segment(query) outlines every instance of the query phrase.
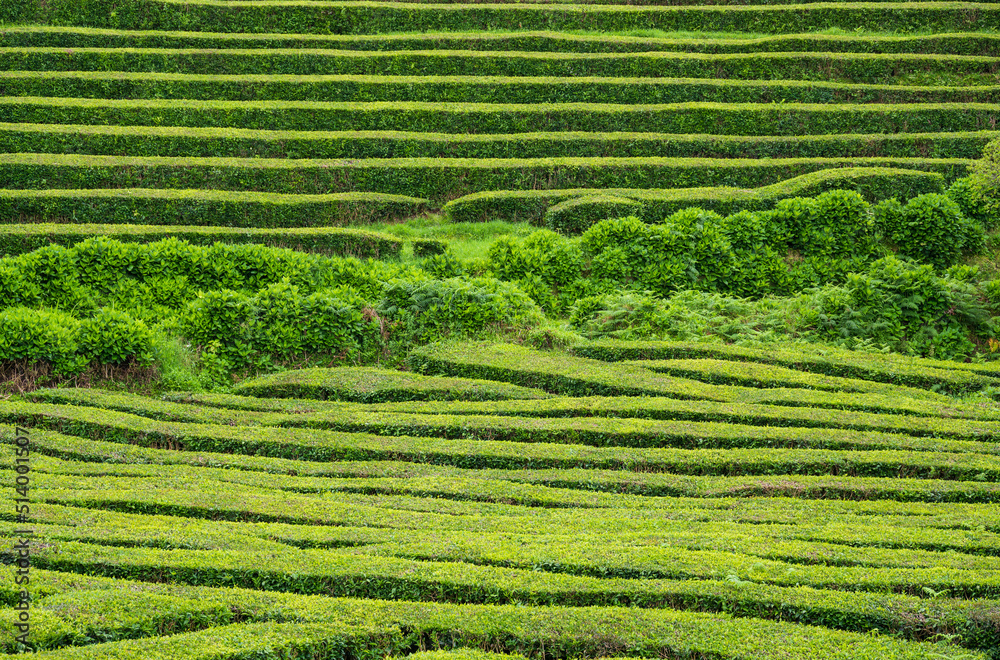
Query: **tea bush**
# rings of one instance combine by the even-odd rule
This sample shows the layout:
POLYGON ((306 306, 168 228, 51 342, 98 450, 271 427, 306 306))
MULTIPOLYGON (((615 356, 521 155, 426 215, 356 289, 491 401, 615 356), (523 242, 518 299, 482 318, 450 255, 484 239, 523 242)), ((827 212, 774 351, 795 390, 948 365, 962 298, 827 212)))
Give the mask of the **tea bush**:
POLYGON ((587 195, 563 201, 550 207, 545 214, 544 221, 547 228, 566 234, 579 234, 597 222, 605 219, 631 216, 643 218, 644 204, 640 201, 613 195, 587 195))
POLYGON ((539 324, 545 317, 535 302, 517 286, 491 277, 399 280, 387 283, 384 288, 384 294, 376 310, 379 315, 394 326, 393 331, 399 341, 425 343, 453 334, 468 335, 492 329, 525 327, 539 324))

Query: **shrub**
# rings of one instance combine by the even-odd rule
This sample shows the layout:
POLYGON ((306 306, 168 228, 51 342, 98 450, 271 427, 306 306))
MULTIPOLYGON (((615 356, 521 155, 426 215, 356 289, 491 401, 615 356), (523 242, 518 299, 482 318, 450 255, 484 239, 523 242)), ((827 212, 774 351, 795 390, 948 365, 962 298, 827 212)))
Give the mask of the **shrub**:
POLYGON ((950 198, 957 203, 963 214, 967 218, 982 225, 987 229, 992 229, 995 224, 996 215, 1000 215, 1000 209, 992 213, 988 210, 984 199, 978 194, 972 177, 964 177, 958 179, 951 184, 945 193, 950 198))
POLYGON ((659 225, 647 225, 635 217, 601 221, 585 232, 579 244, 590 259, 591 277, 631 288, 648 289, 661 295, 677 289, 688 288, 715 290, 728 288, 735 264, 731 248, 722 226, 721 218, 714 212, 691 208, 676 213, 659 225))
POLYGON ((136 320, 126 313, 108 308, 102 308, 91 318, 80 322, 78 334, 79 353, 86 359, 95 363, 113 365, 121 365, 133 362, 139 366, 150 366, 153 362, 152 342, 153 338, 150 329, 140 320, 136 320))
POLYGON ((438 279, 445 279, 453 277, 458 277, 464 274, 464 267, 461 261, 450 251, 440 253, 434 253, 423 259, 420 265, 421 269, 438 279))
POLYGON ((944 194, 928 193, 914 198, 907 203, 891 240, 896 246, 899 254, 936 267, 943 270, 955 263, 963 253, 973 253, 981 249, 985 239, 982 227, 964 216, 958 204, 944 194))
POLYGON ((823 340, 849 343, 853 340, 866 340, 889 346, 898 351, 943 359, 953 359, 971 354, 975 347, 969 335, 992 336, 993 330, 989 316, 973 284, 947 274, 939 276, 931 265, 910 263, 891 256, 874 262, 867 272, 849 275, 844 287, 829 287, 801 298, 801 321, 808 334, 823 340))
POLYGON ((516 286, 490 277, 480 277, 471 279, 453 278, 442 280, 397 280, 384 285, 384 296, 377 309, 378 314, 394 324, 404 335, 405 341, 430 342, 450 334, 469 334, 483 331, 489 328, 505 328, 538 325, 544 318, 538 306, 527 294, 516 286))
POLYGON ((564 311, 580 291, 584 260, 578 244, 550 230, 538 230, 522 240, 505 237, 494 242, 488 253, 490 268, 498 278, 508 281, 513 281, 545 310, 559 312, 564 311))
POLYGON ((969 182, 970 194, 985 214, 989 216, 991 226, 1000 215, 1000 140, 993 140, 984 148, 982 157, 971 166, 969 172, 969 182))
POLYGON ((238 368, 249 366, 265 366, 271 359, 284 360, 305 354, 319 354, 345 356, 371 349, 378 339, 377 327, 372 319, 364 314, 365 301, 349 289, 327 290, 305 295, 294 285, 285 280, 267 287, 254 295, 228 290, 213 291, 200 295, 186 306, 179 318, 179 331, 195 344, 204 348, 215 345, 218 356, 238 368))
POLYGON ((413 242, 413 253, 415 257, 420 258, 444 253, 447 249, 447 244, 443 241, 435 239, 415 239, 413 242))
POLYGON ((832 256, 868 256, 873 251, 876 235, 874 229, 874 219, 867 201, 856 191, 834 190, 818 195, 814 201, 814 222, 803 232, 801 248, 804 254, 827 257, 832 256))
POLYGON ((80 324, 76 318, 62 311, 14 307, 0 311, 0 361, 44 363, 50 366, 55 373, 62 375, 78 373, 86 367, 86 360, 77 354, 78 347, 77 336, 80 324))
POLYGON ((550 229, 566 234, 579 234, 601 220, 628 216, 643 217, 644 206, 642 202, 624 197, 609 195, 586 195, 561 202, 549 208, 545 215, 545 225, 550 229))

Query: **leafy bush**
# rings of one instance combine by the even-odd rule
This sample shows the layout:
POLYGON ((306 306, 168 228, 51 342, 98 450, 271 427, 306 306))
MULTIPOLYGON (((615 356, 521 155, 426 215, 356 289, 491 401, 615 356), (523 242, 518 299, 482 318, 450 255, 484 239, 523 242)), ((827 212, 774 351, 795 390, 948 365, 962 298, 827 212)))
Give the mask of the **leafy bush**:
POLYGON ((63 311, 14 307, 0 311, 0 361, 19 361, 49 364, 54 372, 61 375, 70 375, 82 371, 86 366, 86 359, 79 355, 77 337, 81 322, 63 311))
POLYGON ((1000 139, 991 141, 984 149, 982 157, 971 166, 969 172, 969 192, 971 197, 977 205, 990 219, 988 223, 991 227, 1000 216, 1000 139))
POLYGON ((546 211, 544 221, 547 228, 566 234, 579 234, 601 220, 628 216, 643 217, 644 206, 642 202, 624 197, 609 195, 588 195, 566 200, 552 206, 546 211))
POLYGON ((948 360, 970 355, 976 349, 969 336, 989 337, 993 334, 992 322, 973 284, 952 274, 938 275, 932 266, 913 264, 894 257, 887 257, 872 264, 867 272, 849 275, 844 287, 829 287, 799 298, 800 326, 808 335, 818 339, 850 344, 857 340, 872 341, 898 351, 948 360))
POLYGON ((514 282, 546 311, 560 312, 565 310, 586 284, 581 281, 584 259, 578 243, 549 230, 538 230, 522 240, 506 237, 496 240, 488 251, 490 269, 500 279, 514 282))
POLYGON ((102 308, 92 318, 82 321, 79 326, 78 335, 79 353, 90 362, 112 365, 122 365, 135 362, 138 366, 150 366, 153 362, 152 344, 153 340, 151 330, 140 320, 136 320, 126 313, 108 308, 102 308))
POLYGON ((985 235, 982 226, 966 218, 956 202, 944 194, 928 193, 914 198, 907 203, 889 240, 896 245, 899 254, 936 267, 942 271, 955 263, 963 253, 975 253, 981 249, 985 241, 985 235))
POLYGON ((856 191, 834 190, 818 195, 815 199, 814 223, 804 231, 800 248, 804 254, 827 257, 834 256, 868 256, 874 249, 876 236, 873 216, 868 202, 856 191))
POLYGON ((420 264, 421 269, 436 278, 443 279, 460 276, 464 274, 465 270, 461 261, 450 251, 440 253, 435 253, 423 259, 420 264))
POLYGON ((403 341, 430 342, 451 334, 465 335, 484 331, 490 328, 507 328, 537 325, 545 318, 536 303, 523 291, 516 286, 490 277, 469 278, 454 278, 439 280, 396 280, 385 285, 384 294, 376 312, 395 326, 394 331, 403 333, 403 341))
POLYGON ((661 295, 674 290, 685 288, 715 290, 727 288, 732 277, 735 263, 730 244, 723 230, 720 216, 710 211, 694 208, 677 212, 661 224, 649 226, 635 217, 601 221, 585 232, 579 244, 590 259, 591 277, 631 288, 649 289, 661 295))
POLYGON ((988 209, 984 199, 978 194, 972 177, 963 177, 953 182, 945 192, 947 196, 957 203, 963 214, 967 218, 982 225, 985 229, 992 229, 995 225, 996 218, 1000 213, 1000 209, 991 213, 988 209))
POLYGON ((435 239, 415 239, 413 242, 413 253, 415 257, 420 258, 444 253, 447 249, 447 244, 443 241, 435 239))
POLYGON ((370 316, 364 313, 365 301, 349 289, 322 291, 306 295, 286 279, 263 289, 255 295, 229 290, 214 291, 200 295, 185 307, 179 318, 179 331, 195 344, 204 348, 214 345, 219 356, 238 368, 249 366, 266 366, 270 360, 285 360, 308 354, 347 356, 373 348, 378 339, 378 328, 370 316))

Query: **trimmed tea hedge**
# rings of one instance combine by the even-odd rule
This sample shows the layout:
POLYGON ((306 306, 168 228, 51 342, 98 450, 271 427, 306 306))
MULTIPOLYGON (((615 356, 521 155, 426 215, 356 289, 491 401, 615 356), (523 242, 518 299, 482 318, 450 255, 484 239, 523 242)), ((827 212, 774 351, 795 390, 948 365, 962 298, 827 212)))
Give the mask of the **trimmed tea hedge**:
POLYGON ((956 392, 973 391, 992 385, 994 381, 988 375, 1000 375, 1000 368, 989 365, 970 365, 966 368, 960 363, 939 361, 885 353, 856 352, 824 346, 820 349, 807 347, 790 350, 786 347, 776 350, 771 348, 757 349, 709 343, 597 341, 571 348, 573 354, 599 360, 612 361, 708 358, 712 359, 759 362, 784 366, 798 370, 924 388, 939 386, 956 392))
POLYGON ((1000 94, 1000 86, 952 87, 945 86, 923 87, 897 85, 786 80, 716 80, 709 78, 644 78, 625 76, 593 76, 395 75, 339 74, 334 75, 262 74, 199 74, 117 71, 0 71, 0 95, 7 96, 220 100, 239 101, 295 101, 533 103, 589 102, 613 99, 618 103, 660 104, 685 102, 752 103, 785 102, 812 103, 990 103, 1000 94))
MULTIPOLYGON (((203 242, 208 234, 220 236, 225 230, 193 229, 184 225, 215 225, 244 228, 242 236, 267 236, 267 228, 304 227, 382 222, 410 217, 426 209, 427 200, 401 195, 366 192, 347 192, 311 195, 196 189, 149 188, 72 189, 0 189, 0 222, 22 222, 26 220, 82 225, 112 223, 123 226, 149 224, 173 226, 170 233, 182 232, 194 242, 203 242)), ((324 243, 313 237, 321 235, 312 229, 312 238, 308 232, 283 232, 274 244, 286 246, 324 243)), ((22 244, 25 239, 4 236, 3 242, 10 240, 22 244)), ((154 230, 140 228, 151 236, 154 230)), ((259 242, 246 240, 226 242, 259 242)), ((129 231, 119 228, 115 233, 129 231)), ((239 232, 229 231, 235 237, 239 232)))
POLYGON ((72 0, 21 0, 0 15, 2 22, 47 23, 135 30, 206 30, 216 32, 262 32, 342 34, 472 30, 487 31, 497 26, 514 26, 530 30, 584 30, 618 32, 639 29, 710 32, 799 33, 835 27, 847 30, 859 29, 876 32, 949 32, 1000 24, 1000 11, 993 3, 935 2, 852 2, 791 5, 649 6, 565 4, 538 5, 524 4, 400 4, 365 1, 313 1, 300 4, 259 0, 232 5, 211 0, 125 0, 112 6, 96 3, 83 5, 72 0))
MULTIPOLYGON (((642 367, 609 363, 598 360, 536 350, 517 345, 482 342, 443 342, 413 349, 407 359, 411 369, 424 373, 499 380, 570 396, 631 396, 640 395, 667 396, 678 399, 699 399, 730 401, 744 396, 751 389, 700 383, 692 380, 659 375, 642 367)), ((973 375, 935 370, 924 377, 940 375, 952 379, 951 385, 956 388, 981 386, 989 380, 973 375)), ((929 384, 926 380, 903 378, 896 382, 907 389, 888 390, 907 397, 939 397, 908 387, 913 379, 918 386, 929 384)), ((830 373, 850 377, 856 374, 830 373)))
POLYGON ((993 33, 966 32, 922 35, 846 34, 784 34, 747 38, 673 38, 570 33, 554 31, 516 31, 440 32, 381 34, 228 33, 201 31, 188 32, 120 30, 69 26, 7 25, 0 34, 0 43, 9 47, 109 48, 327 48, 361 50, 474 50, 588 52, 639 52, 662 51, 721 53, 734 52, 809 52, 932 53, 1000 57, 1000 37, 993 33))
MULTIPOLYGON (((376 215, 366 204, 402 205, 412 211, 421 201, 404 195, 422 195, 439 203, 480 190, 585 187, 600 188, 645 188, 667 179, 681 187, 716 183, 748 187, 766 185, 818 170, 857 167, 896 167, 937 172, 951 180, 964 174, 971 161, 963 159, 674 159, 666 158, 466 159, 379 159, 351 161, 225 158, 190 158, 83 156, 55 154, 0 154, 0 176, 10 188, 38 188, 44 186, 69 189, 121 189, 166 187, 242 191, 248 188, 275 193, 295 192, 297 197, 275 201, 301 203, 311 198, 297 195, 338 195, 315 199, 348 206, 327 214, 348 219, 353 202, 364 209, 355 215, 376 215), (359 190, 389 194, 393 197, 372 196, 359 190)), ((200 201, 206 194, 181 190, 158 198, 184 199, 189 196, 200 201)), ((17 196, 2 190, 0 204, 17 196)), ((257 204, 271 200, 249 195, 257 204)))
POLYGON ((354 401, 373 403, 388 401, 431 400, 475 400, 540 399, 550 396, 542 391, 499 382, 480 380, 432 377, 412 373, 367 367, 318 368, 288 371, 261 377, 239 384, 234 390, 234 394, 261 397, 292 397, 354 401))
POLYGON ((427 51, 374 51, 311 49, 215 49, 121 48, 0 48, 0 71, 112 71, 254 76, 265 70, 272 75, 327 75, 484 76, 580 76, 601 77, 730 78, 738 80, 810 80, 864 84, 892 84, 901 76, 918 73, 933 74, 966 85, 970 79, 984 84, 996 81, 997 58, 946 54, 765 52, 717 54, 657 52, 613 53, 584 53, 503 51, 502 58, 496 52, 431 50, 427 51))
POLYGON ((128 242, 149 243, 172 237, 199 245, 211 245, 217 242, 234 244, 251 243, 323 253, 364 258, 391 258, 399 256, 404 241, 386 234, 355 229, 336 228, 288 229, 277 230, 256 228, 201 227, 116 224, 48 224, 3 224, 0 236, 0 255, 14 255, 29 252, 51 244, 70 246, 92 237, 105 236, 128 242))
MULTIPOLYGON (((191 450, 252 452, 259 455, 309 460, 403 460, 454 465, 460 467, 519 469, 586 467, 603 469, 640 468, 652 471, 697 474, 813 474, 818 471, 860 476, 909 476, 934 479, 997 480, 1000 474, 995 455, 935 451, 928 441, 891 434, 883 436, 898 446, 913 446, 927 451, 909 451, 871 448, 862 452, 818 449, 764 449, 768 442, 760 427, 747 427, 745 432, 759 436, 754 449, 703 449, 592 447, 582 444, 533 443, 524 425, 520 437, 514 429, 514 441, 427 439, 415 436, 381 436, 302 429, 160 422, 123 413, 111 415, 92 409, 42 404, 0 403, 0 421, 42 427, 96 439, 152 446, 163 444, 191 450)), ((608 426, 617 437, 624 437, 620 419, 618 427, 608 426)), ((821 438, 823 431, 814 429, 800 435, 821 438)), ((939 446, 957 446, 961 441, 940 441, 939 446)), ((772 429, 772 439, 786 429, 772 429)), ((874 436, 857 434, 858 441, 874 436)), ((724 446, 747 446, 738 442, 724 446)), ((728 432, 735 437, 742 429, 728 432)), ((968 450, 975 443, 963 443, 968 450)))
POLYGON ((928 192, 941 192, 944 188, 944 178, 937 173, 902 169, 858 166, 818 170, 754 189, 717 187, 704 188, 648 189, 580 189, 558 190, 494 190, 475 193, 448 202, 442 209, 454 222, 472 222, 502 220, 513 222, 524 221, 540 225, 550 208, 595 195, 613 195, 643 204, 641 218, 649 222, 659 222, 681 209, 696 206, 728 215, 743 210, 766 210, 780 199, 799 196, 814 196, 826 191, 838 189, 854 190, 873 201, 895 197, 903 200, 928 192))
MULTIPOLYGON (((733 504, 740 497, 784 497, 802 501, 803 512, 797 524, 805 524, 811 514, 806 508, 817 500, 842 501, 989 503, 1000 501, 1000 488, 995 484, 965 481, 810 475, 752 476, 701 476, 572 469, 526 470, 468 470, 454 467, 391 462, 325 463, 208 452, 165 450, 91 440, 35 430, 33 442, 39 455, 68 458, 63 468, 51 458, 37 459, 47 472, 71 474, 77 481, 81 473, 104 477, 112 470, 107 464, 123 464, 122 471, 157 478, 178 466, 193 466, 206 474, 206 468, 227 468, 218 479, 260 487, 260 479, 243 477, 248 471, 282 475, 284 491, 357 493, 435 498, 449 500, 551 508, 579 508, 604 507, 669 509, 676 518, 706 520, 705 511, 690 513, 692 499, 685 500, 689 514, 681 514, 681 498, 720 498, 733 504), (317 484, 289 484, 287 475, 296 475, 296 482, 308 481, 309 475, 323 478, 317 484), (622 493, 643 496, 631 499, 622 493), (655 496, 668 498, 656 502, 655 496)), ((892 540, 878 542, 883 547, 918 547, 934 550, 956 549, 983 554, 1000 554, 996 547, 978 536, 962 540, 952 528, 983 524, 1000 528, 1000 522, 967 517, 927 520, 925 515, 912 520, 893 512, 898 525, 918 525, 907 532, 897 525, 892 540), (942 530, 927 529, 926 524, 941 526, 942 530)), ((297 536, 284 531, 282 541, 306 547, 337 547, 358 542, 327 538, 330 533, 296 525, 297 536)), ((826 531, 808 538, 851 544, 872 544, 872 540, 826 531)), ((386 525, 384 515, 362 519, 353 518, 330 524, 386 525)), ((424 519, 399 521, 400 528, 431 527, 437 522, 424 519)), ((799 527, 787 528, 788 515, 775 517, 781 528, 803 533, 799 527)), ((758 509, 746 519, 737 516, 738 521, 761 523, 758 509)), ((857 523, 857 516, 846 512, 842 525, 857 523)), ((472 509, 454 512, 464 515, 487 514, 472 509)), ((544 531, 550 520, 539 521, 537 531, 544 531)), ((534 528, 523 524, 518 528, 530 534, 534 528)), ((709 517, 708 525, 720 524, 721 519, 709 517)), ((657 520, 656 529, 661 531, 665 521, 657 520)), ((47 505, 37 505, 41 517, 47 505)), ((184 515, 200 515, 187 508, 184 515)), ((553 524, 568 525, 568 520, 553 524)))
POLYGON ((484 104, 276 101, 210 101, 159 99, 122 100, 31 97, 0 97, 0 111, 6 122, 235 128, 277 130, 372 131, 392 130, 399 131, 493 134, 547 131, 640 132, 758 136, 858 133, 923 133, 995 130, 1000 105, 975 103, 933 104, 734 104, 688 103, 651 105, 581 104, 484 104))
POLYGON ((978 158, 990 140, 1000 138, 1000 131, 855 135, 816 135, 800 137, 637 133, 592 133, 570 132, 498 134, 459 134, 386 131, 275 131, 247 129, 0 123, 0 152, 27 153, 126 154, 136 156, 212 157, 241 155, 265 158, 347 158, 354 159, 402 157, 518 158, 599 156, 608 157, 704 157, 708 158, 819 157, 945 157, 978 158))

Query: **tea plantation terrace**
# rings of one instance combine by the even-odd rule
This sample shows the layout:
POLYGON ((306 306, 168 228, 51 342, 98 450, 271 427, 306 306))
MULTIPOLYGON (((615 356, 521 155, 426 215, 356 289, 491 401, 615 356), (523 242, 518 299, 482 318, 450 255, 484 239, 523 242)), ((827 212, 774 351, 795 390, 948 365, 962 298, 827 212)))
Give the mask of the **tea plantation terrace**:
MULTIPOLYGON (((996 382, 996 369, 892 356, 866 361, 849 352, 801 350, 757 354, 747 349, 658 342, 606 342, 579 349, 601 359, 487 343, 435 344, 413 352, 409 374, 371 368, 292 371, 246 382, 233 394, 178 393, 162 399, 90 389, 46 389, 0 403, 6 464, 13 459, 14 424, 28 429, 33 451, 33 648, 42 658, 172 657, 239 658, 254 653, 408 655, 416 648, 453 648, 457 660, 481 648, 584 657, 639 657, 808 658, 818 653, 843 658, 995 657, 1000 533, 997 444, 1000 417, 993 407, 958 402, 929 389, 939 378, 957 390, 996 382), (732 365, 724 384, 716 378, 723 364, 732 365)), ((13 579, 0 581, 7 601, 15 597, 13 579)), ((11 543, 17 522, 0 522, 11 543)))
MULTIPOLYGON (((727 211, 768 207, 780 198, 839 188, 857 189, 872 201, 936 191, 963 175, 988 141, 996 137, 999 39, 982 28, 997 9, 989 3, 642 4, 275 2, 257 0, 229 3, 137 0, 109 8, 22 1, 1 12, 0 47, 0 205, 4 221, 173 226, 314 227, 395 220, 441 209, 455 220, 507 219, 539 222, 549 206, 603 191, 646 202, 644 219, 655 221, 692 203, 727 211), (720 31, 707 38, 616 35, 637 29, 720 31), (856 33, 809 33, 833 26, 856 33), (485 30, 512 25, 524 32, 485 30), (602 30, 601 35, 556 30, 602 30)), ((31 233, 18 223, 12 234, 31 233)))

